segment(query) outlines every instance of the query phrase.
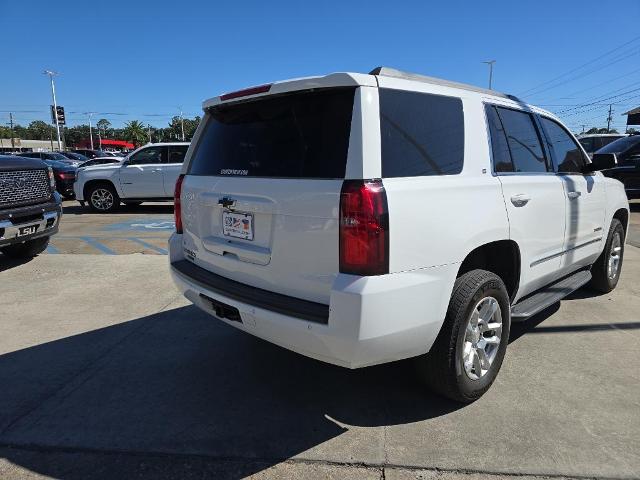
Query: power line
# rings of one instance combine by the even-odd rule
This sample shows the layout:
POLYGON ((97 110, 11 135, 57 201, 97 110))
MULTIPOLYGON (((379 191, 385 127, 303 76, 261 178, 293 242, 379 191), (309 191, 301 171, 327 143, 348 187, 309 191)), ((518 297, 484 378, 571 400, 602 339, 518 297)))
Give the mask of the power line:
POLYGON ((538 95, 549 90, 553 89, 589 75, 596 72, 615 64, 630 57, 635 55, 640 54, 640 50, 636 51, 618 58, 606 64, 600 66, 583 74, 571 77, 563 81, 550 86, 544 89, 538 91, 531 94, 523 95, 529 97, 534 95, 538 95))
POLYGON ((556 81, 587 66, 592 64, 616 51, 640 39, 640 35, 626 42, 619 46, 614 48, 595 58, 577 67, 554 78, 536 86, 522 92, 518 94, 519 96, 538 89, 539 87, 547 85, 556 81))
MULTIPOLYGON (((607 100, 611 100, 615 98, 629 94, 640 90, 640 88, 636 88, 631 90, 615 95, 604 98, 598 98, 594 101, 590 103, 585 103, 581 105, 558 112, 558 114, 563 114, 563 113, 581 109, 582 108, 594 105, 602 102, 607 100)), ((613 93, 619 90, 619 89, 608 93, 613 93)), ((627 86, 623 88, 628 88, 627 86)), ((624 99, 628 100, 629 98, 624 99)))

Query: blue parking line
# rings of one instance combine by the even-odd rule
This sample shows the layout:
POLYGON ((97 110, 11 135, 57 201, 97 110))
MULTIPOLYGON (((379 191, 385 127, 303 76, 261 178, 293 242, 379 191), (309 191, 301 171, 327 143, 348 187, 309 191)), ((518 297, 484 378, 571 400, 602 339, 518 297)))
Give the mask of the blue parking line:
POLYGON ((46 249, 46 252, 49 254, 59 254, 60 252, 56 247, 51 244, 49 244, 46 249))
POLYGON ((155 246, 140 239, 135 237, 128 237, 129 240, 136 242, 148 249, 150 249, 155 251, 163 255, 167 255, 168 251, 165 249, 155 246))
POLYGON ((116 252, 115 252, 95 239, 90 237, 84 236, 80 237, 78 237, 90 245, 101 251, 106 254, 111 255, 116 255, 116 252))

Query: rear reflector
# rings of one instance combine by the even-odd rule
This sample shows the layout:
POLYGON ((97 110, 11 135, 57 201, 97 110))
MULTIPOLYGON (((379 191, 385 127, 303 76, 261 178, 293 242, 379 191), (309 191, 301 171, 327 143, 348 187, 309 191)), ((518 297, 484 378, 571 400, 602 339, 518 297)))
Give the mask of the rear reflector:
POLYGON ((180 174, 176 182, 174 193, 174 217, 175 221, 176 233, 181 234, 183 233, 182 219, 181 214, 181 195, 182 185, 184 178, 184 174, 180 174))
POLYGON ((342 187, 340 198, 340 225, 339 242, 340 272, 345 273, 364 276, 385 274, 389 272, 389 223, 386 193, 381 180, 345 180, 342 187))
POLYGON ((267 84, 265 85, 257 86, 225 94, 221 95, 220 98, 223 101, 257 94, 261 93, 265 93, 269 91, 271 87, 271 84, 267 84))

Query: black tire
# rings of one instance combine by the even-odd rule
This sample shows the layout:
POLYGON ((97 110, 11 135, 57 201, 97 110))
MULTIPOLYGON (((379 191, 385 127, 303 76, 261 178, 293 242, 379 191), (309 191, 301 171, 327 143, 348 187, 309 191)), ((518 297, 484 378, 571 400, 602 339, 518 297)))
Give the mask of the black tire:
POLYGON ((47 247, 49 243, 49 237, 43 237, 17 244, 7 246, 1 249, 2 253, 8 257, 21 259, 34 257, 44 251, 47 247))
POLYGON ((502 280, 492 272, 477 269, 460 276, 455 283, 445 320, 437 338, 430 351, 417 359, 419 372, 430 388, 434 391, 457 402, 470 403, 481 397, 490 387, 495 379, 503 361, 509 339, 510 323, 510 302, 506 288, 502 280), (496 300, 501 314, 502 326, 499 344, 495 348, 495 354, 488 369, 476 379, 469 378, 474 373, 466 373, 463 357, 463 349, 465 345, 465 335, 472 312, 484 298, 495 305, 490 297, 496 300))
POLYGON ((120 199, 114 187, 108 183, 100 183, 91 186, 87 193, 86 199, 92 211, 99 213, 108 213, 117 210, 120 204, 120 199))
POLYGON ((607 293, 615 289, 619 280, 623 264, 624 250, 625 233, 623 225, 619 220, 614 218, 610 226, 606 243, 603 251, 591 268, 592 278, 588 286, 592 289, 603 293, 607 293), (609 262, 614 253, 612 247, 614 247, 614 242, 618 236, 616 247, 619 246, 620 250, 617 252, 619 260, 613 276, 610 275, 609 268, 609 262))

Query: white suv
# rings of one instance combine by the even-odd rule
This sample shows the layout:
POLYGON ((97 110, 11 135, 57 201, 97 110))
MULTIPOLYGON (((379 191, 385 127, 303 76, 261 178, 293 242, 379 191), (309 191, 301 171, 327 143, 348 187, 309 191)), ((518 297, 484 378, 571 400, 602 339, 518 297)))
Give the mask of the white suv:
POLYGON ((341 73, 274 83, 216 97, 203 103, 204 113, 176 186, 176 233, 170 238, 170 266, 175 283, 189 300, 224 322, 283 347, 326 362, 352 369, 416 356, 424 379, 433 389, 457 401, 470 402, 482 395, 495 379, 507 347, 511 322, 526 319, 587 283, 603 292, 615 288, 620 274, 629 209, 622 184, 594 171, 614 164, 614 155, 597 155, 591 163, 577 141, 553 115, 505 94, 381 67, 368 74, 341 73))
POLYGON ((174 187, 182 166, 189 143, 156 143, 146 145, 129 154, 123 161, 111 164, 91 166, 79 169, 74 187, 76 198, 82 205, 86 201, 92 210, 103 213, 114 211, 123 202, 130 205, 138 205, 144 201, 173 201, 174 187))

